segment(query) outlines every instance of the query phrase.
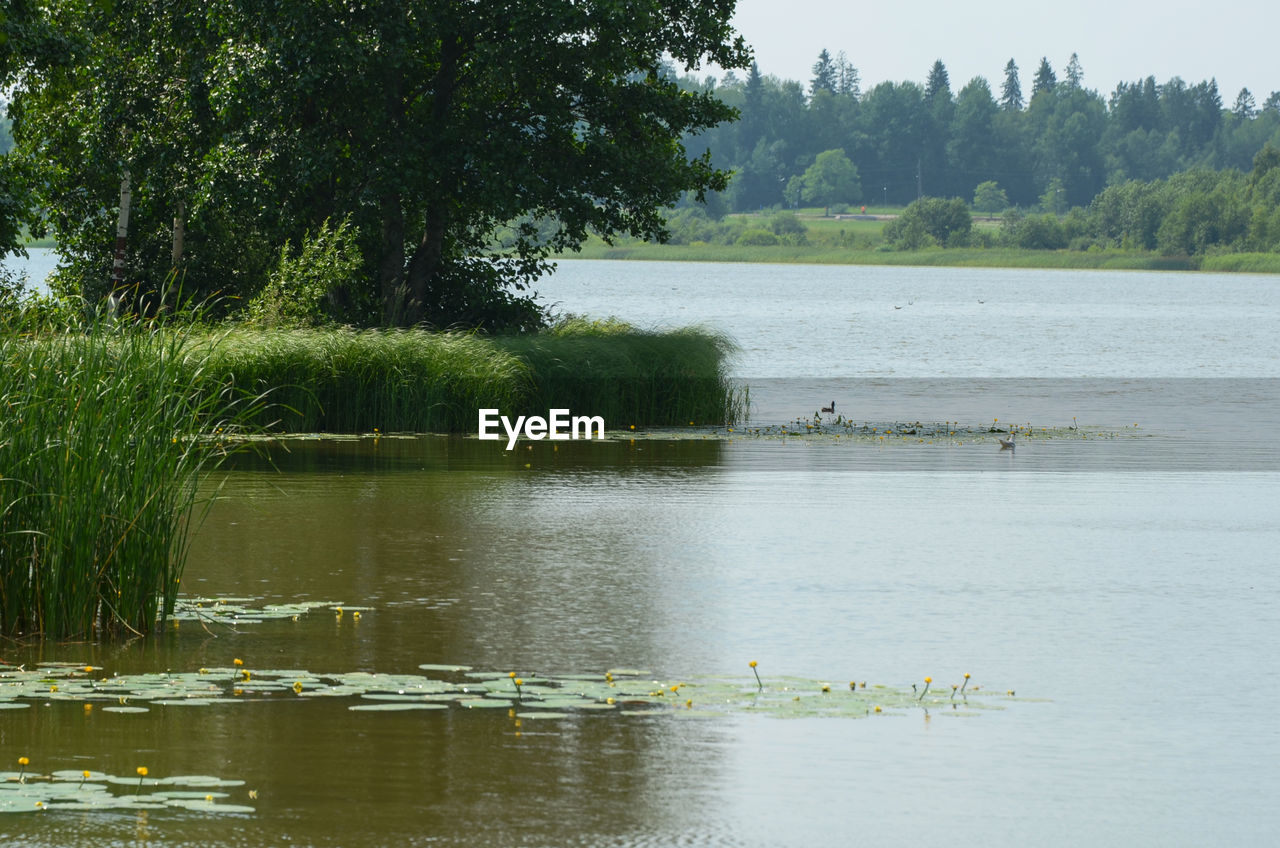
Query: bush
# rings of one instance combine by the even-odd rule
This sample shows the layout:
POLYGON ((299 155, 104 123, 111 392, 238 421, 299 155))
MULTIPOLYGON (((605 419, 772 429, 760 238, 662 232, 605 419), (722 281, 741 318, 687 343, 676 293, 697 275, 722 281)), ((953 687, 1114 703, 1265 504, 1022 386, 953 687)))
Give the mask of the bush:
POLYGON ((884 229, 884 239, 900 249, 918 249, 932 244, 958 246, 967 244, 972 225, 972 217, 965 203, 958 198, 947 200, 939 198, 925 197, 911 203, 898 218, 888 223, 884 229))
POLYGON ((778 238, 779 243, 791 245, 803 245, 808 244, 807 229, 793 212, 777 212, 770 221, 770 229, 778 238))
POLYGON ((315 234, 308 233, 295 256, 288 241, 281 250, 278 263, 262 290, 247 305, 246 312, 249 322, 266 327, 311 327, 335 323, 367 324, 378 312, 361 274, 362 257, 348 217, 335 227, 327 219, 315 234))
POLYGON ((743 246, 774 246, 779 244, 779 239, 773 232, 761 229, 748 229, 737 238, 736 244, 743 246))
POLYGON ((1041 215, 1017 216, 1006 216, 1003 232, 1006 243, 1010 246, 1028 249, 1060 249, 1067 246, 1068 240, 1065 229, 1056 215, 1046 213, 1041 215))

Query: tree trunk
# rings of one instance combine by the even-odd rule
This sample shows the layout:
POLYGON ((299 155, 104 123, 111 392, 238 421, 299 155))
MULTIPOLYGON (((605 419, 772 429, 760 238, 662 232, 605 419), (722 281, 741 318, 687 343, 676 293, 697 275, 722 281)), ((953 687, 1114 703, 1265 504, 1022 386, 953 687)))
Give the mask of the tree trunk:
MULTIPOLYGON (((425 317, 440 318, 440 305, 438 292, 434 291, 437 277, 441 269, 447 225, 447 199, 453 182, 450 175, 438 182, 436 195, 426 208, 423 234, 409 261, 403 293, 401 323, 408 325, 420 322, 425 317)), ((446 126, 458 84, 459 62, 474 44, 474 33, 447 42, 443 45, 440 65, 433 80, 432 117, 437 126, 446 126)))
POLYGON ((382 256, 379 268, 379 287, 384 325, 393 326, 402 323, 406 289, 404 282, 405 244, 405 225, 401 197, 397 192, 383 197, 381 204, 382 230, 382 256))
POLYGON ((171 265, 174 270, 178 268, 181 262, 184 247, 185 225, 185 203, 182 199, 177 204, 173 225, 172 258, 171 265))
POLYGON ((406 288, 407 299, 404 305, 406 324, 417 323, 423 319, 428 303, 428 294, 438 294, 432 290, 434 279, 441 269, 446 225, 446 219, 441 202, 437 202, 428 207, 423 236, 410 261, 406 288))
POLYGON ((118 300, 121 296, 118 292, 123 286, 129 218, 131 201, 131 180, 129 171, 126 167, 123 173, 120 188, 120 196, 115 250, 111 280, 111 290, 110 294, 118 300))

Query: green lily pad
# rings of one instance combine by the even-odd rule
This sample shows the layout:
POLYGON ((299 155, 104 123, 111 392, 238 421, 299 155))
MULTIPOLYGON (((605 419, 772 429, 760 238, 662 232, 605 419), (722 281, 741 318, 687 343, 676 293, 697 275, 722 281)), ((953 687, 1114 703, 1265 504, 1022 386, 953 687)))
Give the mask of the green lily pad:
POLYGON ((422 710, 443 710, 448 709, 447 705, 435 703, 411 703, 393 702, 391 703, 365 704, 348 706, 349 711, 399 711, 422 710))

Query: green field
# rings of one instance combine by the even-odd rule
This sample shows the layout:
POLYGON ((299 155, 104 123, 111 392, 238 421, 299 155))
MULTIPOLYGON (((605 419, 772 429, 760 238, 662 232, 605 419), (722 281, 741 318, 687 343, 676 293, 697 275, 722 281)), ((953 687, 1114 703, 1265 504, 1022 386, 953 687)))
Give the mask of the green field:
MULTIPOLYGON (((1166 256, 1155 252, 1118 249, 1063 250, 1035 250, 1005 247, 934 248, 910 251, 891 250, 883 241, 883 230, 888 218, 868 219, 822 215, 821 208, 795 210, 798 219, 806 227, 805 244, 757 246, 695 242, 687 244, 659 244, 631 239, 619 239, 611 246, 594 237, 579 252, 562 254, 556 259, 627 259, 664 261, 751 262, 818 264, 1137 270, 1280 273, 1280 254, 1248 253, 1205 256, 1166 256)), ((768 229, 775 213, 729 216, 726 220, 742 220, 748 229, 768 229)), ((1000 218, 974 217, 974 230, 996 231, 1001 225, 1000 218)), ((901 207, 868 207, 866 215, 892 216, 902 212, 901 207)))
POLYGON ((1088 269, 1210 271, 1242 271, 1260 273, 1280 273, 1280 256, 1253 254, 1201 258, 1189 257, 1168 257, 1153 253, 1116 250, 1098 251, 1024 250, 1013 248, 963 248, 896 251, 816 245, 801 246, 663 245, 637 242, 612 246, 597 242, 586 245, 579 253, 558 255, 557 260, 588 259, 622 259, 666 261, 749 262, 821 264, 1088 269))

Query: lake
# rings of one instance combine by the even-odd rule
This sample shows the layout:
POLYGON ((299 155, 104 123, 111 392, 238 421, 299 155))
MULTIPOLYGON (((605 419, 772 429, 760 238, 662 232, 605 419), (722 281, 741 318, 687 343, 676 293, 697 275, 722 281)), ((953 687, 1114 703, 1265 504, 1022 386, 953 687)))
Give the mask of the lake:
POLYGON ((28 248, 26 257, 14 255, 4 257, 0 262, 0 266, 11 271, 20 276, 24 276, 31 288, 41 291, 48 291, 45 283, 46 279, 57 266, 58 257, 55 250, 42 248, 28 248))
POLYGON ((90 662, 105 676, 232 666, 327 673, 427 674, 418 665, 463 663, 494 675, 595 675, 625 667, 689 683, 691 707, 572 711, 567 717, 517 720, 504 710, 350 711, 361 699, 263 691, 198 707, 148 703, 144 713, 109 713, 54 699, 0 712, 0 748, 34 768, 213 775, 246 781, 227 793, 254 813, 220 814, 162 810, 0 815, 0 837, 13 844, 303 845, 765 846, 938 839, 1001 846, 1266 844, 1277 826, 1279 731, 1263 712, 1280 694, 1269 660, 1279 647, 1280 470, 1272 425, 1280 422, 1280 279, 1264 276, 573 261, 537 287, 564 312, 617 316, 645 326, 702 323, 732 335, 743 349, 733 371, 752 392, 755 426, 805 421, 833 398, 842 414, 897 431, 887 439, 767 438, 721 430, 595 442, 519 445, 433 437, 292 441, 264 457, 242 456, 216 480, 222 488, 195 540, 183 584, 190 595, 337 603, 285 620, 194 626, 124 645, 3 646, 4 660, 90 662), (754 690, 751 660, 771 693, 801 681, 831 683, 832 693, 796 689, 803 698, 876 697, 932 682, 943 697, 855 717, 713 709, 699 695, 721 676, 754 690), (992 710, 954 710, 946 694, 968 674, 992 710), (959 421, 965 436, 905 437, 901 423, 959 421), (1012 422, 1033 429, 1016 451, 1000 451, 990 430, 1012 422))

